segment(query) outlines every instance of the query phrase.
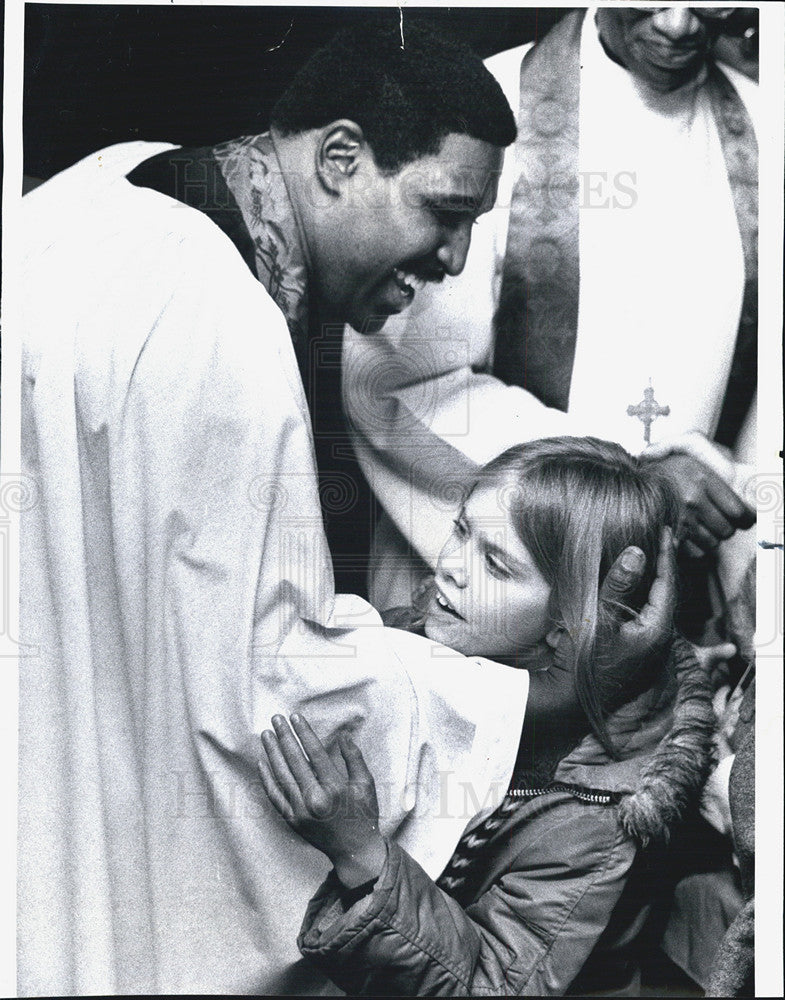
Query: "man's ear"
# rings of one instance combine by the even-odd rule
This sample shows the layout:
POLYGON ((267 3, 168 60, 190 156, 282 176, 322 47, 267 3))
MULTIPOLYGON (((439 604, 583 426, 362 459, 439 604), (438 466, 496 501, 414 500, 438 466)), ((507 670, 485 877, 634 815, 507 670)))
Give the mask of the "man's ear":
POLYGON ((316 152, 316 171, 322 185, 329 191, 338 194, 346 181, 356 173, 362 157, 367 150, 367 146, 362 129, 353 121, 341 118, 322 129, 316 152))

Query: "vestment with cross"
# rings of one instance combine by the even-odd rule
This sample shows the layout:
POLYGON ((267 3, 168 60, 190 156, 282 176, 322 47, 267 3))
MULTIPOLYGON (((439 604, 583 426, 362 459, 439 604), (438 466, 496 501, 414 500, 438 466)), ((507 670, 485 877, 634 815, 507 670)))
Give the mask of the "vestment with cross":
POLYGON ((670 412, 670 406, 660 406, 654 398, 654 390, 651 383, 644 389, 644 397, 642 401, 634 405, 630 404, 627 408, 627 416, 638 416, 644 424, 644 441, 648 445, 651 439, 651 425, 658 416, 668 416, 670 412))

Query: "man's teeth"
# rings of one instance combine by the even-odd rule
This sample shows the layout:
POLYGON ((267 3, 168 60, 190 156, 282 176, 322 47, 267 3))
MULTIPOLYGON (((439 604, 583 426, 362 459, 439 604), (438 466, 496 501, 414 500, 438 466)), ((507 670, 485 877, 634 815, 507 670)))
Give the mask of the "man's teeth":
POLYGON ((422 288, 425 283, 423 279, 412 273, 403 271, 402 269, 395 269, 393 273, 394 279, 401 291, 408 297, 414 295, 416 289, 422 288))

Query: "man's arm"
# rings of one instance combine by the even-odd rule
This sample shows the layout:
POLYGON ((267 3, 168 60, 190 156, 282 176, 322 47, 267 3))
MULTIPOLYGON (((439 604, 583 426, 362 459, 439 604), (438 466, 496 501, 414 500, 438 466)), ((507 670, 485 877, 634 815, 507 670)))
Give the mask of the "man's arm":
MULTIPOLYGON (((26 755, 22 779, 31 794, 25 821, 25 957, 49 984, 75 964, 84 977, 67 981, 78 994, 97 981, 105 992, 118 983, 127 991, 192 989, 297 992, 287 971, 298 961, 294 938, 305 903, 326 869, 322 860, 293 837, 265 803, 256 772, 258 735, 272 712, 308 708, 325 734, 352 731, 383 779, 385 823, 430 872, 442 868, 465 824, 461 781, 482 801, 491 785, 508 781, 525 707, 526 676, 499 665, 480 666, 464 657, 437 660, 428 640, 382 628, 372 609, 357 600, 369 621, 334 622, 332 571, 324 541, 307 408, 284 318, 228 242, 207 219, 156 194, 119 183, 117 197, 96 209, 36 262, 27 320, 32 345, 26 442, 46 496, 26 522, 26 636, 47 658, 26 674, 24 697, 26 755), (37 899, 45 900, 54 917, 42 932, 37 899), (73 937, 73 923, 103 931, 73 937)), ((32 196, 72 204, 71 192, 44 186, 32 196)))
MULTIPOLYGON (((592 433, 591 425, 544 405, 530 393, 492 377, 494 334, 492 322, 496 308, 506 245, 510 200, 515 176, 514 150, 509 150, 500 180, 497 206, 478 221, 463 273, 440 286, 421 289, 412 307, 400 317, 392 317, 379 336, 371 338, 347 330, 344 354, 344 403, 360 465, 379 500, 401 534, 427 564, 433 566, 458 505, 457 496, 476 468, 512 445, 548 435, 592 433)), ((749 515, 740 510, 725 488, 695 462, 675 461, 663 463, 663 469, 700 516, 691 518, 693 540, 708 545, 749 522, 749 515)), ((493 56, 487 63, 513 107, 518 107, 518 72, 525 47, 493 56)), ((756 85, 729 71, 754 120, 756 85)))

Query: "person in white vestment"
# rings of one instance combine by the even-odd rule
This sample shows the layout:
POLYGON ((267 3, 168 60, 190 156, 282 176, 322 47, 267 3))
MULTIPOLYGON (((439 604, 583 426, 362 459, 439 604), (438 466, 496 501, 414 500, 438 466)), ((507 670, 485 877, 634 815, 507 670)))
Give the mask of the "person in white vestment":
POLYGON ((571 12, 539 42, 499 53, 485 62, 520 115, 515 155, 506 157, 496 207, 478 222, 464 273, 420 294, 413 308, 372 341, 347 330, 344 346, 344 400, 360 464, 384 511, 376 536, 370 572, 370 599, 380 609, 406 604, 420 572, 433 565, 461 496, 461 484, 480 465, 513 444, 552 434, 595 434, 657 461, 685 502, 682 535, 693 554, 715 550, 718 543, 752 524, 754 516, 743 495, 754 462, 757 304, 757 86, 744 75, 712 60, 712 43, 732 9, 622 7, 571 12))
MULTIPOLYGON (((307 352, 307 292, 335 319, 373 332, 410 303, 420 281, 460 273, 474 221, 492 202, 503 147, 514 139, 514 120, 497 85, 479 62, 424 28, 409 27, 404 50, 395 28, 344 33, 303 69, 274 114, 272 131, 196 152, 161 143, 129 143, 99 151, 37 188, 24 199, 22 454, 31 499, 22 516, 18 926, 19 995, 174 993, 319 993, 327 982, 301 959, 294 943, 303 907, 327 869, 320 856, 298 842, 266 803, 258 779, 259 735, 271 713, 306 709, 329 745, 351 732, 380 779, 381 823, 434 877, 441 871, 471 814, 504 796, 518 747, 529 685, 528 673, 454 654, 423 638, 383 627, 375 610, 357 598, 335 595, 319 505, 309 413, 297 363, 307 352)), ((664 643, 671 590, 660 581, 656 607, 637 631, 637 653, 664 643)), ((612 582, 633 586, 641 568, 612 582)))

